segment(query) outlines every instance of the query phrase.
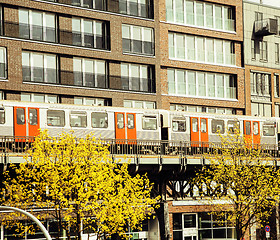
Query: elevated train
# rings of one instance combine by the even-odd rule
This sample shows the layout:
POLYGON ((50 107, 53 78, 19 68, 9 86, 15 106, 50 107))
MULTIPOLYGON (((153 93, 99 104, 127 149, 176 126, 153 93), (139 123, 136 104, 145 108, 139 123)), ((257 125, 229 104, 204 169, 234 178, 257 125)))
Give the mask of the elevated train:
POLYGON ((67 132, 72 130, 77 137, 82 137, 93 131, 97 138, 105 139, 124 140, 151 141, 158 142, 162 140, 173 142, 187 142, 192 144, 192 146, 200 146, 206 143, 220 142, 217 130, 222 134, 226 134, 226 131, 234 131, 235 126, 239 125, 246 139, 253 144, 258 144, 277 145, 280 131, 280 119, 273 117, 259 117, 239 115, 224 115, 204 113, 198 113, 175 111, 170 111, 158 109, 136 109, 116 107, 59 104, 23 102, 2 100, 0 103, 0 136, 15 137, 29 137, 36 136, 40 130, 48 129, 50 136, 56 136, 63 132, 67 132))

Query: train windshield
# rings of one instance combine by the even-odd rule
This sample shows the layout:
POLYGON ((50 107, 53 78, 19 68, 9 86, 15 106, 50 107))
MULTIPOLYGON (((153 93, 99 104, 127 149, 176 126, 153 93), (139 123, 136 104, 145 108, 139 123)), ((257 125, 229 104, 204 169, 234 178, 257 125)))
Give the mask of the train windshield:
POLYGON ((156 130, 157 128, 157 120, 156 116, 143 116, 143 130, 156 130))
POLYGON ((107 128, 108 126, 108 114, 106 113, 96 112, 92 112, 91 114, 92 124, 92 128, 107 128))
POLYGON ((175 132, 185 132, 186 130, 186 121, 184 117, 176 117, 178 118, 173 118, 172 123, 172 130, 175 132))
POLYGON ((4 108, 0 108, 0 124, 5 124, 5 112, 4 108))
POLYGON ((71 111, 70 116, 70 126, 73 127, 87 127, 87 116, 86 112, 80 111, 71 111))
POLYGON ((48 110, 47 113, 47 124, 48 126, 52 126, 63 127, 65 124, 65 112, 61 110, 48 110))
POLYGON ((275 134, 275 126, 273 125, 263 125, 263 135, 266 136, 274 136, 275 134))

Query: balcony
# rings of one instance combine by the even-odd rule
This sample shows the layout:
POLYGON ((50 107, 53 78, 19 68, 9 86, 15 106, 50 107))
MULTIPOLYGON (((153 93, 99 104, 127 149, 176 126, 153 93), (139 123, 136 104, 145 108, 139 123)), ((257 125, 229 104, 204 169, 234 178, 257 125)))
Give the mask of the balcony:
POLYGON ((255 36, 260 36, 275 35, 277 34, 278 24, 276 19, 268 18, 270 19, 265 19, 257 21, 254 22, 254 32, 255 36))

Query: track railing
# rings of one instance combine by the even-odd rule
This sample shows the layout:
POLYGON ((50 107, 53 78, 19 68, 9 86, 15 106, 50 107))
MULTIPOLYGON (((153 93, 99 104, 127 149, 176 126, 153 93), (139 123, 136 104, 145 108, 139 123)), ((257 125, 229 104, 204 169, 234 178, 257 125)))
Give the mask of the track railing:
MULTIPOLYGON (((109 139, 101 139, 102 143, 109 146, 107 147, 112 155, 134 155, 175 156, 188 157, 186 156, 202 155, 208 153, 213 154, 215 150, 222 148, 222 144, 218 142, 202 142, 180 141, 147 140, 131 140, 109 139)), ((32 149, 32 144, 34 140, 34 137, 12 137, 0 136, 0 155, 19 154, 24 154, 28 149, 32 149)), ((274 158, 280 158, 280 146, 276 145, 253 145, 248 147, 251 149, 258 149, 274 158)))

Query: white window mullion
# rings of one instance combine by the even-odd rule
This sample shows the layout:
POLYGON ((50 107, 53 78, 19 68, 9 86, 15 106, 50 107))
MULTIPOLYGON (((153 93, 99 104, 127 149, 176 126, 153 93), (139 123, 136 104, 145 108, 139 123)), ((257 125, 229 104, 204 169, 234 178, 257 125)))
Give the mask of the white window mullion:
POLYGON ((141 52, 144 53, 144 29, 145 28, 141 27, 141 32, 140 30, 141 36, 140 37, 142 42, 141 45, 141 52))
POLYGON ((198 37, 194 36, 194 53, 195 51, 194 55, 195 59, 193 60, 197 61, 198 59, 197 53, 198 55, 197 48, 197 44, 198 46, 197 42, 197 38, 198 37))
POLYGON ((218 96, 218 92, 217 81, 217 76, 218 75, 214 74, 214 78, 215 88, 215 98, 219 97, 218 96))
POLYGON ((84 30, 84 20, 82 19, 80 19, 80 24, 81 34, 81 38, 82 46, 86 45, 85 44, 84 33, 85 35, 84 30))
POLYGON ((81 63, 82 67, 81 65, 82 75, 82 86, 85 86, 85 78, 86 74, 85 63, 84 59, 81 59, 81 63))
POLYGON ((43 82, 47 82, 46 81, 48 78, 47 74, 47 70, 48 64, 47 63, 47 59, 43 53, 43 82))
POLYGON ((195 83, 196 87, 195 85, 196 91, 196 95, 194 96, 199 96, 199 90, 198 83, 197 70, 195 73, 195 83))
POLYGON ((143 66, 140 65, 140 73, 139 71, 140 76, 138 77, 140 77, 139 82, 140 87, 139 85, 140 92, 141 91, 143 91, 143 71, 142 73, 143 69, 143 66))
POLYGON ((204 77, 205 75, 205 84, 206 92, 206 96, 207 98, 209 94, 207 93, 209 93, 208 88, 208 74, 206 71, 204 77))
POLYGON ((43 34, 42 32, 43 35, 42 37, 44 41, 45 40, 47 39, 46 33, 47 35, 46 31, 48 23, 47 25, 46 20, 46 16, 45 18, 46 14, 47 13, 43 12, 42 17, 42 22, 43 20, 42 24, 42 28, 43 34))
POLYGON ((204 22, 203 26, 206 27, 207 26, 206 21, 206 9, 205 5, 207 4, 203 3, 203 24, 204 22))
POLYGON ((34 70, 33 72, 34 67, 32 66, 34 66, 33 61, 33 55, 30 51, 29 54, 29 61, 30 71, 31 81, 34 81, 34 70))
POLYGON ((186 2, 187 1, 183 0, 183 12, 184 24, 187 24, 186 9, 186 2))
POLYGON ((226 88, 227 84, 226 83, 226 79, 224 74, 223 73, 223 77, 224 89, 224 98, 228 98, 226 88))
POLYGON ((187 35, 184 36, 185 48, 185 59, 188 60, 189 60, 189 56, 187 44, 187 35))
POLYGON ((173 33, 174 39, 173 38, 174 42, 174 54, 176 60, 177 58, 177 34, 175 33, 173 33))
POLYGON ((175 74, 174 78, 175 82, 174 86, 175 90, 174 88, 175 92, 174 90, 176 96, 177 94, 178 96, 177 88, 178 84, 177 79, 177 71, 175 68, 174 74, 175 74))
POLYGON ((215 8, 216 10, 215 6, 217 5, 213 4, 213 28, 216 29, 216 15, 215 17, 216 13, 215 15, 215 8))
POLYGON ((186 96, 188 96, 188 76, 187 78, 188 73, 189 72, 185 71, 185 83, 186 87, 185 85, 186 89, 186 96))
POLYGON ((222 6, 222 29, 225 30, 225 21, 224 10, 224 6, 222 6))
POLYGON ((93 27, 92 32, 94 37, 93 38, 93 46, 96 47, 97 45, 97 41, 96 36, 97 38, 96 33, 96 21, 92 21, 92 29, 93 27))
POLYGON ((196 11, 196 1, 192 2, 194 3, 193 8, 194 6, 194 13, 193 11, 194 17, 194 25, 197 26, 197 22, 196 11))
POLYGON ((30 36, 31 40, 33 37, 33 23, 32 25, 33 21, 32 14, 32 10, 27 11, 28 13, 28 24, 30 31, 29 29, 30 33, 29 32, 30 36))
POLYGON ((93 67, 94 73, 92 73, 94 76, 94 83, 96 87, 98 86, 97 83, 97 76, 98 72, 97 65, 97 61, 96 60, 92 60, 94 66, 93 67))
POLYGON ((222 40, 222 44, 223 58, 223 63, 221 64, 225 64, 226 62, 225 57, 226 59, 226 54, 225 47, 224 40, 222 40))
POLYGON ((131 77, 132 75, 131 64, 128 64, 128 82, 129 80, 128 85, 128 90, 132 89, 132 84, 131 77))

